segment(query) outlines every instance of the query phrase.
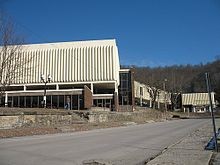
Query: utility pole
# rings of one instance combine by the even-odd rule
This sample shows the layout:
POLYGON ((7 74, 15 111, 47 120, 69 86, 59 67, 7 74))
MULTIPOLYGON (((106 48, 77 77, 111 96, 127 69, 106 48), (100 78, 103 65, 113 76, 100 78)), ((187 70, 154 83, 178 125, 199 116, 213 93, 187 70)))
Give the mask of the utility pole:
POLYGON ((166 89, 166 85, 167 79, 164 79, 163 85, 164 95, 164 101, 165 111, 165 115, 167 112, 167 98, 166 89))
POLYGON ((205 73, 206 77, 206 84, 209 97, 211 112, 212 121, 213 127, 214 136, 215 148, 216 152, 218 152, 218 148, 217 139, 216 130, 215 119, 213 111, 213 107, 211 93, 211 86, 209 73, 205 73))

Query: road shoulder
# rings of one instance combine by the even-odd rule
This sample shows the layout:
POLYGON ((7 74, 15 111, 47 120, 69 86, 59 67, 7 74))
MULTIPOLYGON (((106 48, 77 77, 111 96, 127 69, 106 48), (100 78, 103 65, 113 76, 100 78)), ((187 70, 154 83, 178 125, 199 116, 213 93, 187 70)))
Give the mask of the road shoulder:
POLYGON ((200 128, 181 140, 177 143, 171 146, 167 149, 163 151, 161 155, 158 156, 152 160, 148 162, 147 161, 147 165, 160 165, 164 164, 169 165, 193 165, 197 164, 204 165, 208 165, 212 156, 213 152, 211 151, 204 150, 204 148, 207 143, 210 139, 212 135, 212 132, 211 121, 210 124, 205 125, 200 128))

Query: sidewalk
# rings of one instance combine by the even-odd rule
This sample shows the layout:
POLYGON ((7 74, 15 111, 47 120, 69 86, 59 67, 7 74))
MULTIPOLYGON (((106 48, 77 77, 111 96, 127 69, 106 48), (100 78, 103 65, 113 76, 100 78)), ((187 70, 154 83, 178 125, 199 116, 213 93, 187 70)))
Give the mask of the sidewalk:
POLYGON ((218 152, 219 153, 214 153, 212 157, 212 160, 210 164, 213 165, 219 165, 220 163, 220 153, 218 152))
POLYGON ((171 146, 160 155, 158 156, 154 159, 148 162, 147 165, 198 165, 208 165, 213 153, 213 151, 208 151, 203 149, 212 136, 213 134, 211 120, 210 120, 209 124, 208 124, 204 126, 204 125, 200 128, 186 137, 185 137, 177 143, 171 146))
MULTIPOLYGON (((219 165, 220 163, 220 151, 217 152, 219 153, 214 153, 212 157, 212 160, 210 164, 213 165, 219 165)), ((216 129, 217 131, 220 127, 220 119, 216 119, 215 121, 216 125, 216 129)), ((220 141, 218 136, 218 150, 220 150, 220 146, 219 143, 220 141)))

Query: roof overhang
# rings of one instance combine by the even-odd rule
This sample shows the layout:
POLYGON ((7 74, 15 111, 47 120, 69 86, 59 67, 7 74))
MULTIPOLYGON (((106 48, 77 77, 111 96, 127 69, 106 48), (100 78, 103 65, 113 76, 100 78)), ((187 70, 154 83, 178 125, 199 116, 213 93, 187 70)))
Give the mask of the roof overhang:
MULTIPOLYGON (((63 89, 65 90, 46 90, 46 95, 81 95, 83 91, 83 89, 65 89, 67 90, 63 89)), ((9 96, 39 96, 44 95, 44 90, 31 90, 29 91, 8 91, 5 93, 9 96)))
POLYGON ((113 99, 113 96, 115 95, 111 94, 93 94, 93 99, 113 99))

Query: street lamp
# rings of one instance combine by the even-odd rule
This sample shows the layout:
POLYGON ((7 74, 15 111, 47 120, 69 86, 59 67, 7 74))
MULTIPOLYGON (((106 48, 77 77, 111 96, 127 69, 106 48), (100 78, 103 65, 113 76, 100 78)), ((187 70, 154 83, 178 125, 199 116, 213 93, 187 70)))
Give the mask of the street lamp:
POLYGON ((167 104, 166 91, 166 85, 167 79, 164 79, 163 85, 164 95, 164 100, 165 112, 167 112, 167 104))
POLYGON ((46 79, 45 77, 42 73, 41 76, 41 80, 44 84, 44 91, 43 104, 45 109, 46 107, 46 87, 47 83, 50 83, 52 79, 51 75, 49 73, 46 79))

